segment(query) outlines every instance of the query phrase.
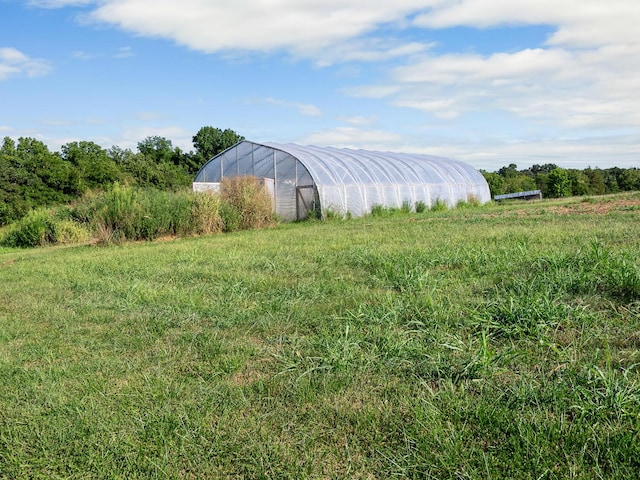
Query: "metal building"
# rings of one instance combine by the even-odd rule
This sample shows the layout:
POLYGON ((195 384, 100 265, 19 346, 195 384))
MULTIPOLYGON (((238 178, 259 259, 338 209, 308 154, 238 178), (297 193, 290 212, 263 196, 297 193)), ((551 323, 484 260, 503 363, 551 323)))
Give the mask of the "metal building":
POLYGON ((258 143, 243 141, 210 159, 196 175, 193 185, 195 191, 218 189, 222 178, 249 175, 262 179, 272 195, 275 212, 285 220, 303 219, 312 212, 321 216, 331 211, 356 217, 370 213, 374 206, 401 207, 406 202, 413 208, 418 201, 430 206, 438 199, 452 208, 460 201, 473 197, 483 203, 491 199, 488 185, 481 173, 466 163, 441 157, 413 154, 343 149, 328 147, 304 146, 293 144, 258 143))

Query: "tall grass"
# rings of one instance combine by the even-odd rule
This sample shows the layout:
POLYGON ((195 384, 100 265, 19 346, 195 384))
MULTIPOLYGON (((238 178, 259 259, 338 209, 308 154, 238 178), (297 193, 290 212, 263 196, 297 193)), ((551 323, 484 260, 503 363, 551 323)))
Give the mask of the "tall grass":
MULTIPOLYGON (((240 177, 225 177, 221 183, 221 198, 222 202, 226 203, 226 214, 227 224, 231 220, 234 224, 234 229, 245 229, 262 228, 273 224, 274 220, 273 213, 273 207, 271 197, 264 184, 261 183, 258 178, 251 176, 244 176, 240 177)), ((226 230, 231 230, 228 225, 226 230)))
POLYGON ((79 243, 88 241, 92 236, 99 244, 118 243, 127 241, 152 240, 167 236, 186 236, 208 234, 241 229, 261 228, 274 223, 269 194, 259 184, 254 177, 223 181, 223 195, 205 193, 181 192, 170 192, 118 184, 103 193, 90 192, 73 205, 52 210, 37 209, 7 230, 0 239, 0 244, 12 247, 31 247, 64 243, 79 243))

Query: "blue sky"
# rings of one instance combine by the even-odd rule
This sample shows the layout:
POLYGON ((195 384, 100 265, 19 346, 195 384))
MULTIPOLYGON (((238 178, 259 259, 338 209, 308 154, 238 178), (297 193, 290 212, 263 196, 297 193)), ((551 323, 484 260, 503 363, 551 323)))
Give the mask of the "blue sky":
POLYGON ((36 137, 54 150, 71 141, 91 140, 107 148, 114 145, 135 150, 138 142, 152 135, 163 136, 187 152, 193 149, 191 138, 203 126, 230 128, 252 140, 426 153, 456 158, 490 171, 515 162, 522 169, 534 164, 555 163, 566 168, 640 166, 640 6, 636 0, 395 0, 391 3, 366 0, 0 0, 0 137, 36 137))

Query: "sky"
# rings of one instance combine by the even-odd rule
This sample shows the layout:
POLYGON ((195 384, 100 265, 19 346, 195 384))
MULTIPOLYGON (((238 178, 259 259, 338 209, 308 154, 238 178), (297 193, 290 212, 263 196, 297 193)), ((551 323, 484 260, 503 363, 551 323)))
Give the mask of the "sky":
POLYGON ((137 143, 151 136, 162 136, 186 152, 194 150, 192 138, 202 126, 229 128, 255 142, 278 142, 429 154, 450 157, 492 172, 513 162, 520 168, 551 163, 567 168, 640 167, 640 2, 636 0, 93 0, 0 0, 0 138, 32 137, 44 142, 53 151, 72 141, 92 141, 104 147, 137 148, 137 143))

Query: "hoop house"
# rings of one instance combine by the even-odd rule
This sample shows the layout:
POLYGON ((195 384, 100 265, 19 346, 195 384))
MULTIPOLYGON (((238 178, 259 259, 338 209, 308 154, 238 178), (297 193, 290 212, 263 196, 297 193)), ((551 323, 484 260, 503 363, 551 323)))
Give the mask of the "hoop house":
POLYGON ((459 161, 426 155, 370 151, 269 143, 261 144, 248 141, 243 141, 210 159, 196 175, 193 185, 195 191, 217 190, 223 177, 251 175, 260 178, 271 193, 275 212, 282 218, 288 220, 302 219, 312 213, 324 216, 328 210, 360 217, 370 212, 374 206, 399 207, 407 203, 413 208, 418 201, 430 207, 437 199, 451 206, 473 197, 483 203, 490 200, 489 187, 481 173, 469 165, 459 161))

